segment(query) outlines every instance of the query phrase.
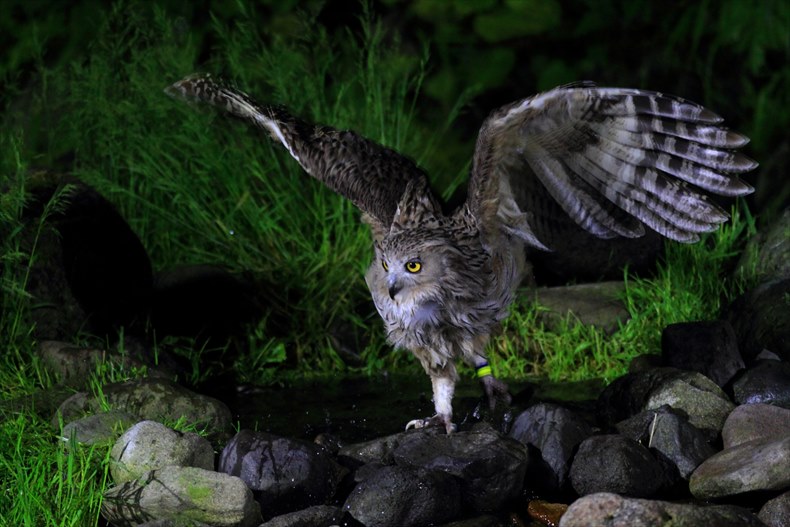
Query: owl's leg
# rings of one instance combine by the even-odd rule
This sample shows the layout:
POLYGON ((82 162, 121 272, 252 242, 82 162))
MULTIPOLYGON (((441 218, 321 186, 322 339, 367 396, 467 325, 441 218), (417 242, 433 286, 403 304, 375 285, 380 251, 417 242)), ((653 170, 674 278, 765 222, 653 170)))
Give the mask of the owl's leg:
POLYGON ((425 419, 415 419, 406 424, 406 429, 412 428, 422 428, 428 426, 443 426, 448 434, 455 431, 456 427, 452 422, 452 401, 457 375, 454 365, 449 361, 445 366, 441 367, 435 366, 430 366, 425 368, 431 379, 433 392, 433 397, 436 413, 433 417, 425 419))
POLYGON ((487 336, 479 336, 467 343, 468 345, 463 347, 465 352, 464 357, 465 361, 474 368, 477 376, 480 381, 491 410, 495 409, 497 401, 500 400, 506 405, 510 404, 512 398, 509 393, 507 384, 493 376, 492 370, 484 352, 488 340, 487 336))

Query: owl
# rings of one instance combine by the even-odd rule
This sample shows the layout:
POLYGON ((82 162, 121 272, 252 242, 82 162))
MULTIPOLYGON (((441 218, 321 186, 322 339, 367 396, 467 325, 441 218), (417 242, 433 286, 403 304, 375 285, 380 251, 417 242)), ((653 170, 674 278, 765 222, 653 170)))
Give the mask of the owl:
POLYGON ((438 425, 449 433, 454 431, 452 401, 458 377, 456 362, 460 359, 473 368, 491 405, 510 402, 506 384, 494 377, 486 355, 487 342, 505 317, 527 269, 526 249, 551 250, 552 240, 563 234, 557 226, 568 219, 597 238, 641 237, 647 228, 678 242, 693 242, 728 219, 726 212, 709 199, 709 194, 740 197, 754 190, 737 176, 758 166, 738 151, 749 139, 722 126, 722 118, 702 106, 677 97, 637 89, 605 88, 586 82, 562 86, 496 109, 484 120, 475 144, 465 203, 447 214, 429 187, 426 173, 407 157, 354 133, 309 123, 276 106, 256 103, 250 96, 204 73, 186 77, 165 89, 173 97, 210 104, 261 129, 285 148, 305 172, 352 201, 362 212, 362 219, 371 227, 374 256, 365 279, 391 345, 411 351, 431 378, 435 416, 411 420, 406 428, 438 425))

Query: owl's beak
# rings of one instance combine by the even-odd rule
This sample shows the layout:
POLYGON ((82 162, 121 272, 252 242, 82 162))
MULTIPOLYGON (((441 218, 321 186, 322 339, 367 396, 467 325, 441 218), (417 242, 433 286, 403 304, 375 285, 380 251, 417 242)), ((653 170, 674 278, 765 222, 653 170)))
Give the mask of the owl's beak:
POLYGON ((395 280, 391 279, 389 282, 389 286, 388 290, 390 298, 394 301, 395 297, 402 288, 401 284, 395 280))

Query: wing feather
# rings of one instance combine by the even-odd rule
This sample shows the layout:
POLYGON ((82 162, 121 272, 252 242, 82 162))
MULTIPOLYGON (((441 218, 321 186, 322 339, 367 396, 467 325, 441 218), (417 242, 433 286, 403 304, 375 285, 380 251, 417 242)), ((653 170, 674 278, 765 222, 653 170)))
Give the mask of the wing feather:
POLYGON ((678 97, 632 89, 602 88, 587 83, 562 87, 511 104, 494 111, 483 124, 478 138, 469 186, 468 207, 483 222, 490 221, 490 207, 480 207, 481 203, 498 200, 502 203, 515 200, 517 204, 498 211, 498 218, 508 233, 514 229, 511 219, 529 213, 530 208, 546 209, 535 200, 542 199, 543 192, 518 193, 519 186, 535 190, 534 180, 539 181, 547 193, 576 224, 598 237, 639 236, 644 232, 643 224, 669 238, 685 242, 697 241, 700 233, 713 230, 728 218, 726 212, 708 199, 707 193, 725 196, 742 196, 754 190, 736 176, 754 169, 758 164, 736 150, 748 142, 748 138, 722 126, 722 118, 706 108, 678 97))
POLYGON ((351 131, 341 131, 329 127, 313 125, 293 116, 281 107, 259 104, 246 94, 215 79, 207 74, 195 74, 178 81, 165 90, 169 95, 214 106, 248 122, 265 131, 283 146, 308 174, 351 201, 377 223, 379 228, 387 228, 391 225, 400 199, 411 180, 425 177, 424 172, 411 160, 395 151, 373 142, 351 131))

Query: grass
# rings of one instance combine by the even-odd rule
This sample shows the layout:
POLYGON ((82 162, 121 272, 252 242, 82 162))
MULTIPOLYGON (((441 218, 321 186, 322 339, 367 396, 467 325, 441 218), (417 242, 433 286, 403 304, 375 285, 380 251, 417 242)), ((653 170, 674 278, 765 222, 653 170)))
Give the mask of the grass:
MULTIPOLYGON (((271 382, 288 378, 397 370, 423 375, 408 353, 393 353, 384 341, 380 322, 372 309, 363 279, 370 257, 370 236, 353 206, 306 177, 284 151, 253 131, 208 112, 197 112, 164 96, 163 87, 196 70, 221 73, 260 98, 283 104, 306 118, 354 130, 409 155, 437 177, 435 187, 446 189, 445 199, 461 184, 468 167, 466 159, 447 159, 440 152, 459 152, 459 144, 442 144, 467 96, 460 96, 446 122, 432 126, 417 120, 416 107, 426 70, 426 53, 407 53, 370 16, 363 17, 361 34, 329 33, 315 22, 300 22, 288 38, 263 34, 252 18, 241 17, 232 25, 216 17, 211 24, 211 51, 160 9, 142 10, 120 2, 98 24, 87 59, 56 66, 45 64, 44 42, 37 42, 35 81, 26 89, 11 81, 8 92, 25 102, 21 109, 8 101, 0 132, 0 170, 0 304, 0 398, 7 400, 51 388, 57 383, 36 359, 27 282, 36 258, 36 240, 67 193, 53 200, 40 220, 22 220, 29 168, 40 166, 68 169, 112 201, 144 243, 156 270, 183 264, 215 263, 234 271, 249 271, 280 288, 272 301, 293 322, 287 337, 271 337, 264 322, 249 329, 250 353, 239 357, 235 365, 242 381, 271 382), (342 321, 371 338, 361 353, 363 367, 348 368, 328 344, 331 330, 342 321)), ((537 375, 560 381, 604 376, 608 381, 623 372, 632 356, 658 351, 661 328, 675 321, 716 317, 721 305, 744 288, 749 277, 720 280, 745 239, 754 231, 754 221, 735 212, 733 222, 695 246, 668 245, 665 259, 654 279, 627 278, 626 304, 632 320, 612 337, 569 320, 560 332, 548 332, 536 322, 539 307, 520 300, 495 344, 492 363, 500 376, 515 378, 537 375)), ((25 409, 6 414, 0 428, 0 525, 95 525, 107 477, 108 445, 64 448, 49 421, 25 409)), ((192 381, 205 377, 210 370, 189 342, 159 342, 192 358, 192 381)), ((100 364, 89 386, 100 396, 102 384, 140 374, 100 364)), ((98 341, 80 334, 75 339, 98 341)))

